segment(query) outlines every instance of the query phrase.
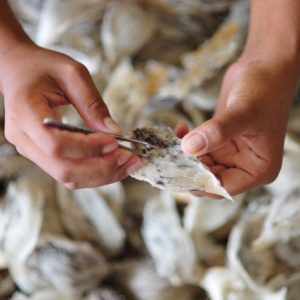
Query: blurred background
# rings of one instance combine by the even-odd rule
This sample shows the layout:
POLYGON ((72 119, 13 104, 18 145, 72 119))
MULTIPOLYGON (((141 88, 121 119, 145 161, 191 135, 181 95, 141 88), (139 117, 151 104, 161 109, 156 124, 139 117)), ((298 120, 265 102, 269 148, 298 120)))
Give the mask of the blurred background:
MULTIPOLYGON (((282 171, 274 183, 235 197, 234 202, 160 191, 132 178, 104 187, 71 191, 56 182, 30 162, 16 153, 15 149, 4 138, 4 108, 1 102, 0 185, 0 299, 27 300, 205 300, 299 300, 300 289, 300 111, 297 103, 300 95, 298 90, 291 112, 286 139, 282 171)), ((173 128, 181 121, 193 128, 206 120, 213 114, 225 70, 241 54, 247 34, 250 3, 246 0, 41 0, 10 0, 11 6, 28 34, 38 45, 67 54, 87 66, 113 117, 128 133, 140 126, 166 125, 173 128)), ((72 107, 66 106, 64 110, 64 120, 75 125, 83 125, 81 119, 72 107)))

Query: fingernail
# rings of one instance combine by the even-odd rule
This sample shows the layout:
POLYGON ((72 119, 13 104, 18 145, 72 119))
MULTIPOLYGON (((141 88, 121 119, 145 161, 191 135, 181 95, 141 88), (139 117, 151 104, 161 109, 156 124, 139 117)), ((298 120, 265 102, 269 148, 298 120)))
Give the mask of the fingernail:
POLYGON ((120 134, 122 133, 122 130, 116 122, 111 118, 108 117, 104 119, 103 122, 105 126, 109 131, 113 133, 120 134))
POLYGON ((117 164, 119 167, 125 164, 133 155, 133 154, 127 151, 123 151, 121 155, 119 157, 117 161, 117 164))
POLYGON ((102 150, 103 155, 104 154, 106 154, 110 153, 114 151, 118 148, 118 144, 116 143, 111 143, 106 145, 105 145, 102 150))
POLYGON ((198 133, 199 134, 195 133, 183 139, 183 145, 182 143, 185 152, 192 154, 196 154, 198 152, 202 151, 206 146, 206 141, 203 135, 198 133))
POLYGON ((142 166, 142 161, 140 160, 138 160, 134 162, 127 170, 127 174, 131 174, 136 171, 140 169, 142 166))

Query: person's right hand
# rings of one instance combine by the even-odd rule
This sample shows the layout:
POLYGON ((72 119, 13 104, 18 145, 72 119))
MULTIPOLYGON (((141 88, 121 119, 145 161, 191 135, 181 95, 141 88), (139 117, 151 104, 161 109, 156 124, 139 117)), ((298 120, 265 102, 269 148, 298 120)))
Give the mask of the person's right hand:
POLYGON ((31 43, 25 43, 17 46, 0 58, 0 88, 4 95, 5 109, 5 135, 8 141, 16 146, 17 151, 34 162, 57 180, 70 188, 93 187, 108 184, 120 180, 141 166, 141 161, 137 156, 118 148, 117 140, 107 135, 98 133, 87 135, 56 130, 44 127, 42 123, 45 117, 60 119, 58 110, 61 105, 71 104, 76 108, 87 125, 92 129, 116 132, 120 130, 116 123, 111 119, 108 110, 96 88, 86 68, 66 55, 40 48, 31 43))

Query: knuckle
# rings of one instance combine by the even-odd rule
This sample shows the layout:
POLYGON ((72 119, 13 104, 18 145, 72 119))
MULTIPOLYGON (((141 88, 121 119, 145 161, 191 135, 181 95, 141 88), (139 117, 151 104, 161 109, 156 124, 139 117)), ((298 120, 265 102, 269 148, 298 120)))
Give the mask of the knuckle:
POLYGON ((265 169, 262 176, 263 178, 263 184, 268 184, 274 181, 277 177, 279 173, 281 168, 281 164, 269 164, 265 169))
POLYGON ((20 147, 16 147, 16 151, 21 155, 25 157, 26 157, 26 155, 25 151, 21 148, 20 147))
POLYGON ((65 71, 66 73, 70 78, 78 76, 86 76, 86 75, 88 72, 87 68, 82 64, 76 61, 73 61, 65 66, 65 71))
POLYGON ((271 168, 273 169, 269 170, 267 178, 267 183, 270 183, 274 181, 277 177, 279 173, 280 169, 278 168, 271 168))
POLYGON ((93 96, 88 97, 86 101, 86 108, 88 113, 92 115, 97 115, 97 116, 101 115, 102 111, 102 107, 101 106, 99 97, 95 95, 91 95, 93 96))
POLYGON ((15 145, 16 144, 15 137, 12 130, 7 126, 5 126, 4 133, 5 139, 10 143, 15 145))
POLYGON ((73 183, 69 183, 65 184, 66 187, 71 190, 75 190, 80 188, 80 185, 78 183, 72 182, 73 183))
POLYGON ((207 130, 209 137, 213 137, 214 140, 220 142, 225 138, 225 132, 224 128, 219 122, 215 121, 216 122, 212 122, 207 130))
POLYGON ((65 166, 64 166, 57 168, 56 179, 60 182, 69 185, 72 180, 72 173, 70 169, 65 166))
POLYGON ((48 141, 47 150, 48 154, 52 157, 61 157, 63 154, 63 144, 57 139, 50 139, 49 143, 48 141))
POLYGON ((18 106, 16 103, 16 101, 11 101, 10 105, 8 105, 7 110, 7 114, 10 118, 14 120, 18 120, 20 117, 22 112, 20 112, 19 104, 18 106))

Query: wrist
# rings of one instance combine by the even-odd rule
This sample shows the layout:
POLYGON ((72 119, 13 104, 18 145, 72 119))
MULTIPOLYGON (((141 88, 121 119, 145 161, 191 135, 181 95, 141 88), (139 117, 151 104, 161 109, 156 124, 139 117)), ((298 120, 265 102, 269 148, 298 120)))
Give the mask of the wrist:
POLYGON ((7 69, 7 65, 14 65, 19 62, 18 57, 14 58, 16 53, 20 53, 19 49, 23 48, 24 50, 28 47, 35 45, 26 34, 19 23, 14 16, 9 6, 7 1, 3 1, 1 5, 0 16, 0 76, 3 77, 9 69, 7 69))
MULTIPOLYGON (((246 47, 238 60, 238 63, 246 67, 254 68, 258 68, 268 73, 272 78, 280 80, 288 80, 292 83, 296 84, 300 77, 300 52, 296 46, 286 47, 287 49, 280 49, 273 46, 268 47, 265 43, 261 50, 254 50, 254 45, 249 45, 246 47)), ((286 48, 282 46, 281 46, 281 48, 286 48)))
POLYGON ((300 21, 299 16, 300 4, 300 0, 263 0, 251 0, 251 16, 249 28, 249 32, 245 48, 241 57, 242 60, 248 61, 250 60, 259 62, 276 72, 286 72, 281 74, 287 74, 294 77, 299 77, 300 73, 300 21))
POLYGON ((28 39, 12 39, 10 40, 0 40, 0 62, 1 66, 6 65, 6 63, 10 63, 11 60, 14 60, 14 56, 20 54, 27 49, 32 48, 37 46, 30 40, 28 39))
POLYGON ((290 76, 295 77, 295 79, 299 78, 300 74, 300 50, 296 41, 287 41, 280 44, 273 43, 269 45, 266 41, 260 44, 259 42, 254 42, 251 44, 247 44, 239 59, 242 62, 246 64, 261 65, 273 72, 277 73, 282 76, 284 74, 290 76))
MULTIPOLYGON (((14 74, 23 68, 24 70, 24 60, 25 62, 29 56, 34 57, 34 50, 38 48, 33 42, 19 41, 20 42, 10 44, 10 46, 5 52, 1 47, 0 52, 0 92, 4 93, 5 84, 9 79, 14 74)), ((29 71, 31 70, 26 70, 29 71)))
MULTIPOLYGON (((295 93, 299 77, 294 71, 294 67, 289 66, 291 64, 274 62, 270 60, 265 60, 254 58, 250 53, 244 53, 228 70, 224 79, 225 83, 230 85, 236 82, 239 89, 245 90, 246 93, 249 100, 254 100, 253 104, 261 106, 262 99, 265 105, 272 103, 271 105, 277 103, 279 104, 281 113, 288 112, 294 93, 295 93)), ((236 99, 244 98, 245 95, 240 95, 236 99)))

